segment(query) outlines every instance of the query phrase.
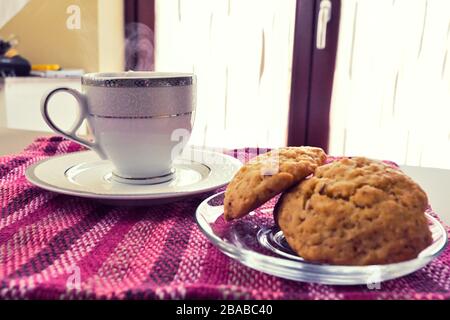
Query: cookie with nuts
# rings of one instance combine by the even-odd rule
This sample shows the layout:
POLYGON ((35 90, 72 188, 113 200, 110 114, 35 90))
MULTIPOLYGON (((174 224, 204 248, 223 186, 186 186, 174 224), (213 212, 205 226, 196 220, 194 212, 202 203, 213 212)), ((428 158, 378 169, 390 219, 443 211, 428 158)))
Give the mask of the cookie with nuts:
POLYGON ((252 159, 239 170, 227 187, 225 194, 224 205, 224 215, 226 220, 230 220, 242 217, 272 198, 313 173, 316 168, 324 163, 326 159, 326 154, 321 148, 311 147, 284 147, 258 156, 252 159))
POLYGON ((344 265, 363 265, 395 263, 415 258, 424 249, 432 243, 431 235, 424 212, 428 202, 425 192, 412 180, 399 170, 381 162, 364 158, 345 158, 319 167, 312 177, 303 181, 286 192, 280 198, 274 211, 276 221, 283 232, 290 247, 298 254, 306 260, 315 262, 344 265))

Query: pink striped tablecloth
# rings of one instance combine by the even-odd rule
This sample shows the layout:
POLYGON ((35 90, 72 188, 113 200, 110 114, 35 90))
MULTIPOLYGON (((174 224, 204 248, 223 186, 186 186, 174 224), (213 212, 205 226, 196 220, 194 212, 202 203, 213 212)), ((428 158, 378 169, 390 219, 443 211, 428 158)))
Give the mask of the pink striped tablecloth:
MULTIPOLYGON (((46 191, 32 185, 24 178, 25 169, 33 163, 51 156, 83 150, 78 144, 56 136, 49 138, 39 138, 20 154, 0 158, 1 213, 0 218, 0 297, 4 299, 240 299, 450 299, 450 249, 446 250, 440 257, 424 268, 406 277, 382 283, 374 289, 369 286, 333 286, 295 282, 274 277, 248 268, 224 255, 209 242, 196 225, 194 214, 197 206, 203 199, 196 197, 176 203, 145 207, 128 207, 108 206, 92 200, 73 197, 46 191)), ((245 149, 246 159, 254 155, 256 150, 245 149)))

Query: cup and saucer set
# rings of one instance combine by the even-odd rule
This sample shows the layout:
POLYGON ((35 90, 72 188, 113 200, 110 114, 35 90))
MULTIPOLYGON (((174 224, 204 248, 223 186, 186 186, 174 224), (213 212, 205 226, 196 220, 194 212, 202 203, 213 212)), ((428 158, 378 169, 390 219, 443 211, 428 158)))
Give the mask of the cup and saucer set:
POLYGON ((41 102, 41 112, 46 123, 56 132, 90 149, 89 151, 76 152, 43 160, 29 167, 26 172, 26 177, 31 183, 44 189, 69 195, 96 199, 116 204, 157 204, 171 202, 212 191, 228 183, 241 166, 241 161, 227 155, 186 146, 192 129, 195 115, 196 89, 196 77, 192 74, 182 73, 132 72, 100 73, 87 74, 82 77, 82 93, 70 88, 56 88, 45 95, 41 102), (48 103, 54 95, 61 92, 71 94, 78 103, 78 116, 72 128, 66 131, 58 127, 48 113, 48 103), (95 141, 88 141, 75 134, 85 119, 88 123, 95 141))

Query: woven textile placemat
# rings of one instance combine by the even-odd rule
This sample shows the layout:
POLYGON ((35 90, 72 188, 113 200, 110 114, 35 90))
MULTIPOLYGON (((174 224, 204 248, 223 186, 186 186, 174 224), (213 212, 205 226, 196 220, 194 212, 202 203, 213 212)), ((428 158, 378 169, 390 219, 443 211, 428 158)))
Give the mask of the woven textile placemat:
MULTIPOLYGON (((226 256, 213 246, 201 232, 195 222, 195 210, 203 198, 196 197, 169 204, 141 207, 109 206, 93 200, 68 196, 43 190, 30 184, 24 176, 26 168, 37 161, 53 156, 83 150, 79 145, 60 137, 38 138, 21 153, 0 158, 0 298, 5 299, 240 299, 450 299, 450 248, 424 268, 410 275, 373 286, 334 286, 304 283, 285 280, 250 269, 226 256)), ((258 152, 253 149, 242 150, 246 161, 258 152)), ((239 153, 235 150, 228 153, 235 156, 239 153)))

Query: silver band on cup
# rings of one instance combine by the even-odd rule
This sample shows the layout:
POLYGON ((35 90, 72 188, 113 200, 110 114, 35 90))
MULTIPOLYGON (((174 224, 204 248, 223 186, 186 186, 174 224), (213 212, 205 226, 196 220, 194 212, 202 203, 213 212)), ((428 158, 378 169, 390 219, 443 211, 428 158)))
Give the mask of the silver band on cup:
POLYGON ((165 115, 145 116, 115 116, 101 115, 89 114, 89 116, 99 118, 119 119, 155 119, 166 118, 170 118, 187 115, 191 115, 194 111, 190 111, 188 112, 165 115))
POLYGON ((119 88, 136 88, 163 87, 168 87, 189 86, 193 85, 195 81, 192 76, 169 77, 165 78, 133 78, 135 77, 127 78, 98 78, 83 76, 81 80, 82 85, 98 87, 119 88))

